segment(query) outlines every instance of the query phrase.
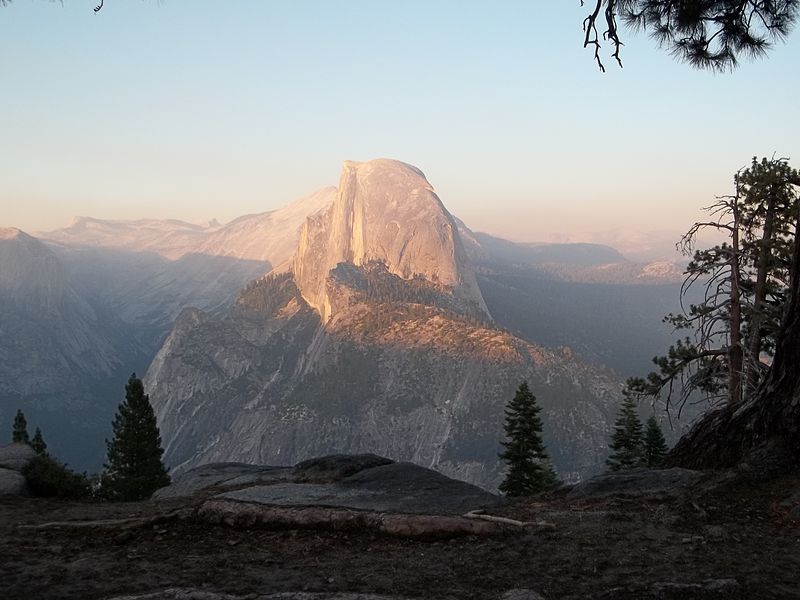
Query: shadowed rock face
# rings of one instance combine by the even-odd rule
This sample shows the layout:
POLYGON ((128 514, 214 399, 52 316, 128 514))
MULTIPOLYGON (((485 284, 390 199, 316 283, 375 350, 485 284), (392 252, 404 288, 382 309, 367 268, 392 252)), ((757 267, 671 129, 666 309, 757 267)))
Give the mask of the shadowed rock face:
POLYGON ((440 515, 462 515, 472 510, 500 505, 504 501, 499 497, 473 486, 410 463, 395 463, 363 470, 337 482, 318 484, 288 482, 249 487, 240 490, 223 493, 221 497, 228 500, 280 506, 314 506, 394 513, 440 515))
POLYGON ((448 290, 464 303, 488 314, 472 269, 467 262, 464 248, 454 219, 446 210, 421 171, 402 162, 382 159, 362 163, 345 160, 335 201, 328 211, 309 218, 303 228, 293 266, 295 279, 304 299, 320 313, 324 323, 332 317, 332 308, 326 284, 329 272, 341 262, 359 266, 373 261, 384 262, 389 272, 407 280, 417 275, 448 290))

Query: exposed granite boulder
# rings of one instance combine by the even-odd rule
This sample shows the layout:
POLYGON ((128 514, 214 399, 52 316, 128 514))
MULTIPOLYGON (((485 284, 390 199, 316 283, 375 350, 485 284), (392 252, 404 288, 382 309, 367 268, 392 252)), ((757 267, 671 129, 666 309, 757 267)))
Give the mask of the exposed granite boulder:
POLYGON ((0 468, 10 469, 17 471, 22 471, 33 459, 36 455, 33 449, 27 444, 14 443, 0 447, 0 468))
POLYGON ((392 460, 372 454, 360 454, 356 455, 336 454, 302 461, 295 466, 292 471, 292 479, 298 483, 309 482, 334 482, 356 474, 366 469, 392 464, 392 460))
POLYGON ((282 506, 313 506, 396 513, 436 515, 462 515, 471 510, 495 506, 505 502, 502 498, 469 484, 452 479, 434 471, 409 463, 395 463, 366 469, 340 481, 326 484, 294 483, 282 483, 254 486, 221 494, 221 498, 243 502, 282 506))
POLYGON ((611 496, 626 496, 630 497, 675 495, 708 479, 709 475, 703 472, 677 468, 660 470, 638 469, 609 473, 594 477, 578 484, 569 492, 570 496, 576 498, 593 498, 611 496))
POLYGON ((27 494, 27 487, 25 478, 22 474, 15 470, 3 468, 0 468, 0 496, 6 496, 10 495, 17 496, 27 494))
POLYGON ((193 495, 203 490, 213 487, 229 487, 261 483, 280 480, 289 476, 292 468, 251 465, 239 463, 211 463, 194 468, 175 477, 170 485, 155 491, 153 498, 167 498, 193 495))

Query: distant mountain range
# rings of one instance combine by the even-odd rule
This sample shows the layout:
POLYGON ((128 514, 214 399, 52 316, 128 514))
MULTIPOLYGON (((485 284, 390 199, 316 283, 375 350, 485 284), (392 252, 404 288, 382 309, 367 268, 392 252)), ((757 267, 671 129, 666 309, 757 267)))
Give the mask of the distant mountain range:
POLYGON ((678 268, 670 263, 632 263, 608 246, 593 244, 517 244, 471 230, 448 212, 419 169, 395 161, 381 160, 364 163, 346 162, 338 188, 327 188, 277 211, 241 217, 225 225, 152 220, 110 221, 79 217, 69 227, 31 237, 13 229, 0 234, 0 302, 6 309, 0 319, 0 411, 0 423, 9 424, 17 407, 24 408, 31 424, 41 423, 54 450, 77 467, 95 469, 100 466, 110 422, 129 371, 147 372, 146 383, 158 413, 170 465, 182 468, 213 459, 287 463, 328 451, 371 451, 416 462, 491 487, 501 474, 496 459, 503 406, 522 377, 529 379, 546 411, 549 446, 562 476, 575 479, 601 468, 622 377, 640 372, 672 336, 659 319, 677 308, 678 268))

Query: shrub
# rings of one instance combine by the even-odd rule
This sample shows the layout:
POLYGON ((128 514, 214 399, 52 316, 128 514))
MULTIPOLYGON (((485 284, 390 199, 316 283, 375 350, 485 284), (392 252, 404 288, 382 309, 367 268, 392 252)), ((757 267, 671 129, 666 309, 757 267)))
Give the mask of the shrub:
POLYGON ((64 498, 73 499, 86 498, 91 495, 91 488, 87 475, 74 472, 65 465, 59 462, 48 455, 37 455, 23 470, 29 488, 34 496, 64 498))

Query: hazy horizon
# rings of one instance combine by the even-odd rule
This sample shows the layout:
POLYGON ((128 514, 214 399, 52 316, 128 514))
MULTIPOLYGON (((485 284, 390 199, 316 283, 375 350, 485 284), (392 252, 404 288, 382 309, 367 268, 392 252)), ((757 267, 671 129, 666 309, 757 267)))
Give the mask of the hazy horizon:
POLYGON ((240 1, 224 11, 210 1, 170 0, 166 2, 111 2, 95 15, 91 3, 14 2, 0 9, 0 48, 9 59, 0 64, 0 76, 10 90, 0 117, 5 142, 0 150, 0 224, 34 232, 64 227, 76 215, 106 219, 173 218, 190 222, 229 221, 241 215, 272 210, 338 181, 341 160, 393 157, 423 170, 449 210, 474 229, 520 242, 594 241, 619 245, 643 243, 673 244, 717 194, 729 193, 734 172, 755 155, 791 156, 800 136, 800 123, 782 116, 792 113, 800 82, 787 76, 800 49, 800 35, 776 46, 767 59, 741 65, 735 72, 715 75, 678 64, 646 37, 625 32, 624 70, 607 61, 608 73, 601 74, 582 44, 581 22, 587 10, 576 2, 543 7, 514 2, 491 8, 480 2, 408 2, 396 7, 360 1, 337 5, 309 1, 283 6, 240 1), (532 24, 546 22, 532 37, 532 24), (757 117, 758 127, 743 127, 757 117))

